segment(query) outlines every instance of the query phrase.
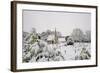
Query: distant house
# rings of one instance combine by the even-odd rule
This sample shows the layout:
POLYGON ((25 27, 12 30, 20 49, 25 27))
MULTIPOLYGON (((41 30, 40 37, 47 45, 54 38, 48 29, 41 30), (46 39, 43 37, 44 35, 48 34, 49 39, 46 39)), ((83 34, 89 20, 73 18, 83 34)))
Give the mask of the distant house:
POLYGON ((58 37, 58 41, 62 43, 66 41, 64 36, 60 37, 58 37))
POLYGON ((53 34, 52 34, 47 37, 47 41, 49 44, 53 44, 55 39, 55 35, 53 34))
POLYGON ((55 28, 55 32, 49 35, 48 34, 47 41, 49 44, 54 44, 58 43, 58 35, 56 31, 56 30, 55 28))

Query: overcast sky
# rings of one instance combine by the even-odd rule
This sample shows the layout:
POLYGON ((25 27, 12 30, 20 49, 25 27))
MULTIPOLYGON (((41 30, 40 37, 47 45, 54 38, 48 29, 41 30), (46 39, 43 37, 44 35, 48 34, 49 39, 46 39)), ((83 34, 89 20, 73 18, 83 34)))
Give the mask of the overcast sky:
POLYGON ((31 28, 36 28, 36 30, 39 34, 40 33, 49 29, 50 30, 55 30, 55 27, 57 31, 61 32, 62 35, 70 35, 72 33, 73 29, 78 28, 79 28, 84 32, 87 30, 91 30, 91 14, 89 13, 82 13, 66 12, 62 12, 46 11, 37 11, 27 10, 23 10, 23 31, 28 32, 29 32, 33 29, 31 28))

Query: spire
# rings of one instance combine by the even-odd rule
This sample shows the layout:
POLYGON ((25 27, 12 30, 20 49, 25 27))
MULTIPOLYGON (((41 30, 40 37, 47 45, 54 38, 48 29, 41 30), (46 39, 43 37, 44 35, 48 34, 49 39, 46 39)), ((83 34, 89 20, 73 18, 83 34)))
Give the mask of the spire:
POLYGON ((55 29, 55 44, 58 43, 58 38, 56 28, 55 29))

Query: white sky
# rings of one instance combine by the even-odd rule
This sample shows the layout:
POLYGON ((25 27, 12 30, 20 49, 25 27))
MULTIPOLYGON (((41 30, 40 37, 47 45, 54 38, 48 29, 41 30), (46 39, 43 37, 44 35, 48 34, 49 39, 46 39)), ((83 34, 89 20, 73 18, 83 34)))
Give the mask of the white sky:
POLYGON ((72 33, 73 29, 78 28, 79 28, 84 32, 87 30, 91 30, 91 14, 89 13, 81 13, 65 12, 59 12, 43 11, 35 11, 27 10, 23 10, 23 31, 29 32, 33 29, 31 28, 36 28, 36 30, 39 34, 40 33, 49 29, 50 30, 55 30, 55 27, 57 31, 61 32, 62 35, 70 35, 72 33))

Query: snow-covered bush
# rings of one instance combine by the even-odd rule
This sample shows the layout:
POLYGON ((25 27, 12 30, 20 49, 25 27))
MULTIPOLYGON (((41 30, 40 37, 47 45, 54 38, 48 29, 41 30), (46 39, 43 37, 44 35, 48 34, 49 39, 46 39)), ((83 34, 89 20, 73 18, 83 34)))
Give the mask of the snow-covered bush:
POLYGON ((80 57, 81 60, 87 59, 90 59, 91 56, 89 52, 87 52, 89 51, 85 49, 87 48, 84 48, 81 50, 80 57))
POLYGON ((67 43, 67 45, 74 45, 74 40, 71 38, 73 37, 67 36, 65 39, 67 43))

